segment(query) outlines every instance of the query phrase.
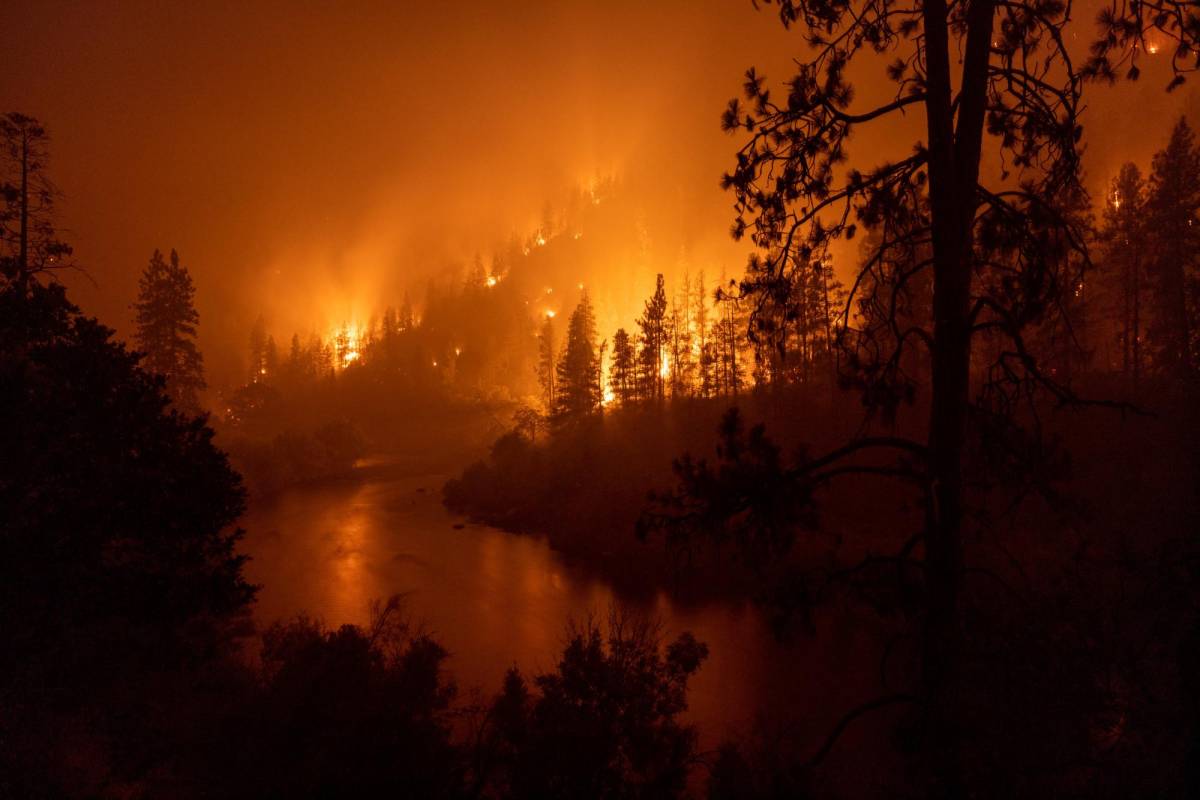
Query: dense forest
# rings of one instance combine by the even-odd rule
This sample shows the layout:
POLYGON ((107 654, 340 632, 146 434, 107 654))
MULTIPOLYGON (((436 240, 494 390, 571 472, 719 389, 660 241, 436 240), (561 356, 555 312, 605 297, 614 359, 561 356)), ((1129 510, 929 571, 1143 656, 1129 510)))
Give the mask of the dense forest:
MULTIPOLYGON (((1200 146, 1188 113, 1153 135, 1153 156, 1094 182, 1084 171, 1088 98, 1135 79, 1154 55, 1174 92, 1200 64, 1200 14, 1188 2, 1114 3, 1089 24, 1054 0, 893 3, 778 0, 767 8, 803 47, 783 82, 750 70, 719 122, 731 139, 722 188, 733 207, 731 236, 750 253, 742 271, 688 253, 663 259, 634 181, 590 180, 545 203, 538 226, 374 300, 362 315, 288 331, 264 308, 240 337, 237 375, 210 371, 197 298, 203 275, 187 251, 146 245, 126 340, 75 303, 80 264, 63 213, 48 121, 12 111, 0 117, 0 501, 0 789, 5 797, 932 797, 1190 797, 1200 791, 1200 146), (556 622, 553 663, 489 663, 490 685, 460 685, 443 634, 413 612, 403 589, 374 599, 359 622, 330 624, 316 612, 263 620, 255 605, 266 589, 249 579, 248 512, 330 485, 357 486, 399 468, 440 484, 441 537, 528 536, 622 601, 556 622), (768 697, 744 736, 700 728, 689 695, 720 646, 654 616, 666 605, 696 613, 744 602, 781 643, 806 642, 804 660, 770 666, 796 684, 836 677, 840 690, 809 708, 768 697), (900 149, 865 161, 853 138, 878 129, 900 149), (864 70, 887 89, 856 100, 864 70)), ((508 575, 489 549, 478 568, 490 581, 508 575)), ((417 501, 395 494, 380 502, 403 514, 417 501)), ((338 556, 357 564, 376 552, 361 544, 338 556)), ((391 561, 421 560, 389 538, 391 561)), ((268 534, 303 553, 286 528, 268 534)))

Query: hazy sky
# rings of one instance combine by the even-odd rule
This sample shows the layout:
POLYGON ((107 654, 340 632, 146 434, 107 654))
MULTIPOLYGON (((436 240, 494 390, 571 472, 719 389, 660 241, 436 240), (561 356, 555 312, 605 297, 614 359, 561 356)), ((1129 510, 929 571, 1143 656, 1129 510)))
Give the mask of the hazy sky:
MULTIPOLYGON (((61 220, 97 287, 71 280, 76 300, 126 333, 138 275, 153 248, 177 248, 196 279, 205 351, 220 361, 222 348, 241 344, 250 319, 261 309, 318 308, 331 296, 358 303, 463 259, 512 232, 529 233, 547 198, 596 174, 636 175, 654 190, 639 202, 678 210, 679 236, 707 258, 739 271, 741 253, 727 242, 731 200, 716 185, 738 144, 718 129, 719 114, 751 64, 782 81, 800 38, 783 30, 770 8, 757 13, 749 0, 442 3, 285 3, 39 2, 5 4, 5 68, 0 75, 0 107, 41 118, 53 136, 52 176, 64 193, 61 220)), ((1145 163, 1195 90, 1165 95, 1153 66, 1136 87, 1091 90, 1086 115, 1089 183, 1095 189, 1128 157, 1145 163)), ((897 142, 864 133, 851 156, 867 157, 891 143, 909 149, 913 136, 897 142)))

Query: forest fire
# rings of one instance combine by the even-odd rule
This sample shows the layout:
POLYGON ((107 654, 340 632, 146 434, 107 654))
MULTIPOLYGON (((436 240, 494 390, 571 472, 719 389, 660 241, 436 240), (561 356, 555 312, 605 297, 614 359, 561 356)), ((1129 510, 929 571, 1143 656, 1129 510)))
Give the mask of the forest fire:
POLYGON ((8 11, 0 97, 0 783, 0 798, 559 798, 1200 797, 1200 287, 1199 17, 1195 0, 1086 4, 1015 0, 717 3, 237 4, 134 3, 18 4, 8 11))

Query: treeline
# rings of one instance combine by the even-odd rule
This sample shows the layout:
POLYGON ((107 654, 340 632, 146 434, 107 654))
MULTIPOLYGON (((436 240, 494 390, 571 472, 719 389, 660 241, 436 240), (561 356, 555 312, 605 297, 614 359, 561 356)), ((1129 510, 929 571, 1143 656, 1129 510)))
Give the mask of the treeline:
POLYGON ((1200 228, 1195 222, 1200 205, 1200 149, 1185 118, 1178 120, 1165 147, 1153 156, 1148 179, 1135 163, 1125 163, 1111 183, 1097 234, 1101 256, 1092 280, 1085 277, 1075 289, 1074 299, 1079 308, 1079 322, 1089 333, 1091 362, 1095 367, 1119 374, 1136 389, 1146 376, 1193 377, 1200 371, 1200 228))

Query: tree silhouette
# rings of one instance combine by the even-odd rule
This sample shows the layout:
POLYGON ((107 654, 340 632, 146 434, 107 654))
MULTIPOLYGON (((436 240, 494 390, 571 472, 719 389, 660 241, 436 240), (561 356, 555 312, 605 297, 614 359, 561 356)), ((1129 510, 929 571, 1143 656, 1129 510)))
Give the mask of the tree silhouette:
POLYGON ((556 387, 554 413, 560 419, 576 418, 594 413, 600 409, 602 394, 600 383, 599 360, 596 347, 596 327, 593 309, 587 291, 583 290, 578 304, 570 316, 563 350, 556 366, 556 387))
POLYGON ((71 247, 58 239, 54 229, 54 205, 58 192, 47 176, 49 135, 36 119, 11 111, 0 118, 0 162, 3 166, 0 188, 3 204, 0 214, 0 276, 25 288, 34 275, 70 266, 71 247))
POLYGON ((1149 342, 1154 351, 1152 358, 1160 370, 1176 376, 1193 376, 1198 363, 1196 350, 1197 290, 1200 279, 1200 149, 1187 122, 1181 118, 1173 129, 1167 147, 1154 156, 1148 190, 1147 221, 1153 232, 1154 245, 1147 271, 1153 285, 1154 321, 1148 331, 1149 342))
MULTIPOLYGON (((905 461, 887 469, 919 481, 925 488, 925 525, 919 537, 923 591, 920 693, 924 750, 938 794, 965 795, 960 732, 967 724, 957 703, 961 674, 964 501, 964 467, 970 430, 985 434, 985 444, 1019 436, 1017 411, 1041 390, 1062 404, 1077 401, 1072 391, 1041 368, 1027 341, 1029 330, 1059 312, 1066 288, 1077 284, 1071 269, 1087 259, 1085 230, 1079 217, 1079 113, 1085 79, 1112 79, 1125 63, 1136 78, 1138 48, 1154 28, 1180 43, 1173 57, 1177 86, 1197 50, 1200 19, 1189 2, 1114 3, 1100 15, 1100 32, 1087 63, 1077 68, 1066 44, 1071 34, 1070 5, 1051 0, 895 3, 891 0, 778 0, 778 14, 785 27, 801 27, 810 50, 778 98, 753 68, 746 73, 745 102, 731 100, 723 119, 725 130, 748 135, 724 184, 735 195, 734 237, 750 236, 757 248, 758 300, 797 283, 801 274, 823 258, 833 240, 853 238, 861 224, 880 236, 850 289, 847 305, 871 288, 861 279, 881 260, 909 261, 902 252, 919 245, 929 252, 896 276, 897 286, 926 271, 932 275, 932 319, 926 324, 889 326, 890 343, 862 337, 852 343, 878 350, 876 374, 890 377, 907 341, 920 342, 930 353, 930 398, 926 440, 861 436, 834 453, 797 468, 800 477, 869 451, 902 453, 905 461), (869 169, 846 167, 850 138, 863 126, 889 125, 911 110, 922 113, 923 135, 904 156, 869 169), (849 72, 887 54, 895 95, 879 105, 857 108, 849 72)), ((846 471, 879 471, 886 468, 849 463, 846 471)), ((914 552, 906 542, 901 558, 914 552)))
MULTIPOLYGON (((0 736, 8 743, 0 757, 0 793, 13 797, 46 792, 61 770, 49 748, 68 727, 103 750, 127 754, 154 735, 153 704, 163 699, 150 688, 221 655, 254 594, 241 575, 242 558, 234 552, 240 533, 231 527, 244 510, 242 485, 201 417, 186 416, 171 408, 160 378, 138 367, 138 356, 112 340, 112 332, 68 303, 61 286, 33 282, 0 290, 0 522, 0 624, 7 640, 0 659, 0 736), (34 782, 22 788, 23 775, 34 782)), ((120 780, 124 769, 145 770, 149 748, 125 764, 113 755, 113 780, 120 780)))
POLYGON ((645 304, 643 313, 638 322, 641 332, 641 349, 639 355, 639 368, 641 389, 640 393, 645 400, 662 401, 665 396, 665 378, 663 366, 667 342, 667 302, 663 274, 657 274, 655 292, 645 304))
POLYGON ((202 356, 195 342, 199 317, 193 302, 195 290, 189 272, 181 265, 177 252, 172 248, 169 263, 156 248, 139 282, 139 295, 135 305, 137 346, 144 355, 143 365, 148 371, 165 377, 167 391, 178 409, 194 415, 200 411, 198 393, 205 388, 202 356))
POLYGON ((508 673, 502 692, 492 706, 486 737, 490 744, 484 775, 503 797, 576 798, 654 797, 668 798, 681 796, 686 786, 688 767, 696 751, 696 731, 677 719, 687 709, 687 684, 709 654, 706 646, 686 632, 664 648, 658 628, 650 622, 614 611, 605 630, 591 621, 572 629, 556 671, 536 676, 533 689, 515 668, 508 673))
POLYGON ((1116 295, 1113 304, 1120 318, 1118 337, 1121 350, 1121 372, 1136 390, 1143 371, 1142 341, 1144 337, 1144 303, 1147 287, 1145 278, 1148 242, 1151 235, 1145 217, 1146 193, 1144 180, 1136 165, 1129 163, 1122 166, 1117 177, 1113 180, 1108 200, 1103 213, 1103 223, 1097 237, 1103 248, 1103 260, 1110 282, 1115 281, 1116 295))
POLYGON ((637 355, 633 341, 625 329, 621 328, 614 333, 612 363, 610 382, 616 400, 623 406, 628 405, 637 398, 637 355))

